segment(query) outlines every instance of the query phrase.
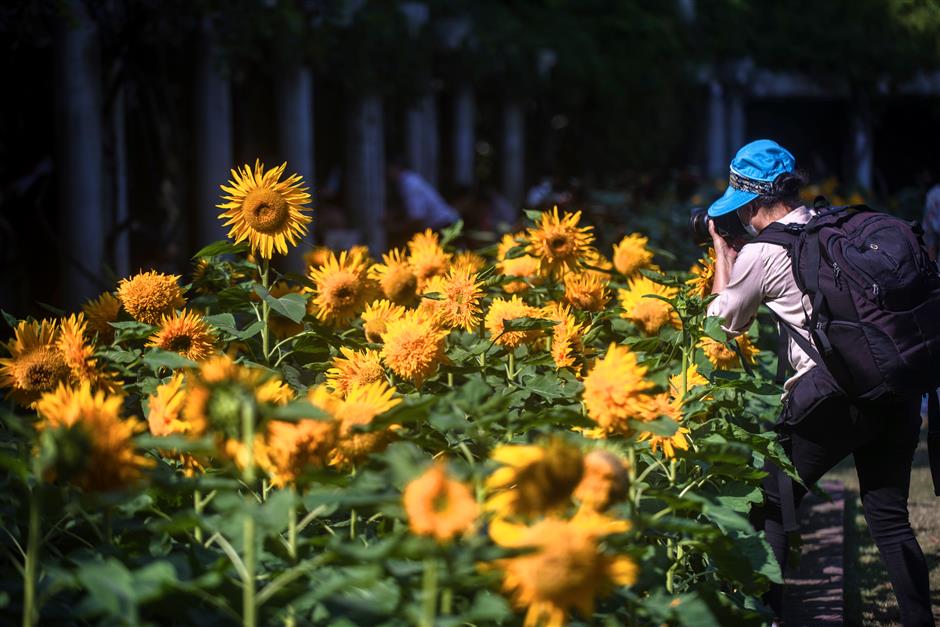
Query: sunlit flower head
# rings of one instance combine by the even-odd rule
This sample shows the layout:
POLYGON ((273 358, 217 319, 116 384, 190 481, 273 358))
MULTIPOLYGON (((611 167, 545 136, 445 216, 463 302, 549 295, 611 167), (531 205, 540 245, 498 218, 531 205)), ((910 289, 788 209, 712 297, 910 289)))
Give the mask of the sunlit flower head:
POLYGON ((176 353, 194 361, 201 361, 213 354, 216 340, 213 330, 199 314, 185 310, 171 316, 163 316, 158 331, 147 341, 149 346, 176 353))
POLYGON ((584 351, 583 336, 586 327, 577 321, 567 305, 553 302, 542 308, 542 316, 557 323, 551 331, 551 344, 550 349, 556 368, 571 368, 576 370, 580 369, 578 365, 584 351))
POLYGON ((394 434, 392 427, 376 428, 372 425, 375 418, 388 411, 400 403, 401 399, 395 397, 396 389, 383 380, 352 388, 344 399, 335 404, 334 416, 338 423, 338 439, 330 464, 342 466, 359 463, 370 455, 383 450, 394 434))
POLYGON ((437 327, 433 319, 424 316, 419 312, 411 311, 405 313, 400 319, 390 322, 381 338, 384 344, 381 353, 384 363, 397 375, 419 386, 437 371, 440 365, 446 360, 445 352, 445 342, 448 332, 437 327))
POLYGON ((716 254, 714 248, 709 248, 707 254, 696 262, 690 270, 692 276, 686 283, 690 288, 690 293, 702 299, 711 294, 714 278, 716 254))
POLYGON ((280 180, 286 168, 286 162, 277 167, 266 170, 260 160, 256 160, 254 168, 248 165, 231 171, 232 178, 227 185, 222 185, 224 203, 216 206, 224 211, 218 217, 227 221, 222 225, 231 228, 227 236, 237 243, 248 240, 252 253, 269 260, 275 250, 286 255, 288 251, 288 245, 293 246, 306 235, 308 226, 312 218, 305 214, 310 197, 300 175, 293 174, 284 180, 280 180))
POLYGON ((565 272, 576 270, 580 261, 585 257, 594 239, 591 226, 579 227, 581 212, 566 213, 560 218, 557 206, 551 212, 547 211, 543 212, 538 226, 527 229, 528 239, 527 253, 537 258, 540 263, 540 272, 545 275, 559 276, 565 272))
POLYGON ((178 281, 180 277, 176 275, 169 275, 153 271, 139 273, 127 279, 121 279, 117 289, 117 294, 124 308, 135 320, 153 325, 158 325, 162 316, 172 314, 175 310, 184 306, 185 302, 178 281))
POLYGON ((366 310, 362 313, 363 327, 366 338, 369 342, 377 344, 382 342, 382 334, 386 331, 388 323, 402 317, 405 312, 405 308, 399 305, 393 304, 391 301, 384 299, 374 301, 366 306, 366 310))
POLYGON ((86 491, 111 491, 131 486, 140 480, 143 469, 153 464, 136 451, 132 437, 144 428, 142 423, 133 417, 122 418, 120 414, 124 399, 117 395, 107 395, 102 391, 93 393, 88 382, 75 388, 60 384, 55 391, 44 394, 35 406, 42 419, 36 426, 40 431, 55 430, 58 436, 57 441, 68 445, 57 447, 58 459, 51 478, 65 480, 86 491))
POLYGON ((385 379, 385 373, 378 350, 369 350, 355 351, 348 347, 340 347, 341 356, 334 357, 331 368, 326 372, 327 384, 338 396, 343 397, 353 388, 385 379))
POLYGON ((597 360, 584 379, 584 401, 589 417, 607 432, 631 433, 629 421, 638 418, 644 410, 648 392, 654 385, 645 378, 647 369, 637 363, 635 354, 627 347, 611 344, 604 358, 597 360))
POLYGON ((115 329, 110 323, 117 321, 121 305, 120 301, 110 292, 104 292, 95 299, 89 300, 82 306, 82 310, 88 322, 88 327, 92 334, 97 334, 98 342, 104 344, 108 344, 113 340, 115 329))
POLYGON ((683 418, 681 408, 681 399, 671 396, 668 392, 649 396, 645 404, 645 408, 640 417, 644 421, 651 421, 663 417, 669 418, 680 425, 672 436, 659 435, 648 431, 641 431, 637 436, 637 441, 649 441, 651 451, 655 453, 660 448, 667 459, 674 459, 676 449, 688 450, 689 446, 686 436, 691 431, 681 425, 683 418))
MULTIPOLYGON (((709 362, 718 370, 731 370, 742 367, 738 352, 727 344, 708 337, 702 337, 699 344, 709 362)), ((745 333, 738 336, 733 340, 741 354, 749 365, 753 365, 759 350, 745 333)))
POLYGON ((412 534, 434 537, 439 542, 446 542, 467 531, 472 527, 478 516, 478 507, 470 487, 449 477, 444 462, 437 462, 431 466, 420 476, 408 483, 403 493, 403 502, 412 534))
POLYGON ((87 324, 84 313, 80 313, 63 318, 60 323, 60 330, 57 342, 57 347, 70 371, 72 381, 76 383, 90 382, 92 389, 102 389, 112 393, 118 392, 120 388, 120 382, 115 380, 113 374, 101 368, 94 354, 94 347, 87 339, 87 324))
POLYGON ((540 329, 508 331, 505 328, 505 322, 522 318, 538 318, 542 315, 538 308, 529 305, 514 294, 510 299, 495 298, 491 304, 485 318, 485 326, 495 343, 510 349, 514 349, 523 344, 530 344, 545 336, 540 329))
POLYGON ((383 263, 374 265, 370 268, 369 275, 377 281, 384 296, 393 303, 404 306, 408 306, 414 303, 417 299, 418 278, 413 267, 405 257, 400 249, 392 249, 389 253, 383 254, 383 263))
POLYGON ((502 285, 504 291, 511 294, 523 292, 529 288, 529 283, 537 284, 542 281, 539 275, 539 262, 538 258, 523 253, 510 258, 507 256, 511 250, 518 247, 524 250, 526 246, 524 239, 525 233, 504 234, 498 248, 498 259, 497 268, 500 273, 507 277, 514 277, 521 280, 508 281, 502 285), (521 279, 527 279, 528 283, 521 279))
POLYGON ((583 271, 585 272, 569 272, 564 276, 565 296, 566 302, 577 309, 585 311, 598 312, 603 310, 610 298, 607 279, 593 272, 583 271))
POLYGON ((57 346, 58 332, 56 321, 50 320, 29 322, 24 320, 19 322, 14 331, 14 337, 5 345, 10 357, 0 359, 0 387, 8 388, 7 395, 23 406, 31 406, 43 393, 53 391, 59 383, 69 379, 70 370, 57 346))
POLYGON ((627 471, 627 462, 608 450, 596 449, 584 456, 584 468, 582 478, 574 492, 575 498, 579 500, 582 507, 592 511, 601 512, 615 502, 623 498, 627 493, 629 479, 627 471))
POLYGON ((415 234, 407 244, 409 252, 408 260, 417 278, 417 289, 419 293, 424 291, 425 283, 434 276, 444 275, 450 263, 451 255, 441 247, 438 235, 429 229, 422 232, 415 234))
POLYGON ((280 487, 294 484, 306 472, 312 469, 325 467, 336 443, 337 423, 331 419, 302 419, 291 422, 272 420, 266 423, 264 434, 257 438, 254 444, 254 454, 259 466, 270 476, 272 485, 280 487))
MULTIPOLYGON (((155 436, 162 437, 175 434, 192 435, 193 425, 185 419, 183 412, 186 401, 186 393, 185 380, 182 373, 177 372, 166 382, 159 385, 154 394, 150 395, 147 402, 149 410, 147 421, 150 432, 155 436)), ((189 453, 175 454, 171 451, 161 451, 164 456, 178 459, 182 463, 182 467, 185 474, 191 476, 204 468, 204 461, 189 453)))
POLYGON ((308 270, 322 266, 329 258, 331 254, 334 254, 330 248, 325 246, 316 246, 303 254, 303 258, 308 270))
POLYGON ((487 262, 482 256, 475 252, 470 250, 461 250, 454 255, 451 264, 452 268, 465 268, 471 273, 479 273, 487 266, 487 262))
MULTIPOLYGON (((687 390, 691 390, 695 387, 709 384, 709 380, 699 372, 697 364, 692 363, 688 368, 686 372, 685 383, 687 390)), ((683 386, 683 376, 681 372, 670 377, 669 382, 669 391, 672 396, 680 399, 684 397, 683 386)))
POLYGON ((340 326, 347 323, 361 313, 367 304, 375 295, 375 284, 367 275, 367 265, 361 257, 343 251, 338 258, 332 254, 323 265, 310 271, 310 279, 315 283, 314 296, 312 303, 318 319, 334 326, 340 326))
POLYGON ((543 445, 502 445, 493 450, 490 459, 502 465, 487 478, 486 487, 490 494, 485 508, 503 518, 516 516, 531 517, 551 513, 569 504, 573 491, 581 480, 583 469, 581 451, 560 439, 553 439, 543 445))
POLYGON ((430 283, 429 289, 437 292, 440 300, 434 301, 438 322, 441 326, 452 329, 457 328, 471 330, 479 323, 480 303, 483 295, 482 282, 477 280, 477 274, 466 266, 453 266, 444 277, 430 283))
POLYGON ((649 266, 653 258, 653 252, 647 249, 648 238, 638 233, 634 233, 625 237, 613 247, 613 264, 619 273, 628 277, 633 275, 638 270, 649 266))
POLYGON ((668 303, 657 297, 672 298, 677 294, 677 289, 659 284, 644 276, 638 275, 631 279, 628 284, 628 289, 619 289, 619 298, 621 306, 624 310, 621 316, 637 325, 645 335, 655 335, 663 326, 670 324, 678 329, 681 323, 676 310, 668 303))
POLYGON ((616 587, 632 585, 637 580, 638 566, 626 555, 604 553, 601 542, 606 535, 626 531, 629 523, 596 514, 570 519, 546 518, 529 527, 495 520, 490 526, 490 535, 497 544, 509 548, 530 548, 535 549, 518 556, 499 560, 499 566, 504 572, 503 589, 510 594, 516 607, 526 610, 525 626, 564 627, 569 611, 575 610, 587 621, 593 615, 596 598, 605 596, 616 587))

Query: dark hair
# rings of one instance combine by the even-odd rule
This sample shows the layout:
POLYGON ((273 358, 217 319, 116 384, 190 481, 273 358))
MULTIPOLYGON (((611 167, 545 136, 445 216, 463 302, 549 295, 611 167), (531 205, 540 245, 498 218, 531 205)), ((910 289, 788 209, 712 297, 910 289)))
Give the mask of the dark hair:
POLYGON ((802 171, 783 172, 774 179, 771 194, 762 195, 750 202, 754 209, 769 207, 782 203, 791 210, 801 205, 800 194, 801 188, 807 184, 807 178, 802 171))

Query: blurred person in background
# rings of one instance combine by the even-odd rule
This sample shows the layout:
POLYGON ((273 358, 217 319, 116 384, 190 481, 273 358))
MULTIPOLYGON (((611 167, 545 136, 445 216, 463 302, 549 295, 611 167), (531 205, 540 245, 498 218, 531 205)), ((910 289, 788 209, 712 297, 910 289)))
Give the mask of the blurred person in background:
POLYGON ((936 261, 940 250, 940 182, 937 182, 937 178, 933 177, 933 185, 928 190, 926 196, 923 220, 922 224, 924 232, 924 240, 931 258, 936 261))
MULTIPOLYGON (((412 232, 427 229, 438 230, 456 222, 460 217, 455 209, 447 203, 435 188, 417 173, 405 167, 402 160, 396 159, 388 163, 387 174, 390 183, 396 186, 400 197, 400 202, 406 218, 408 230, 412 232)), ((388 226, 392 230, 393 224, 388 226)), ((393 230, 400 230, 397 226, 393 230)))

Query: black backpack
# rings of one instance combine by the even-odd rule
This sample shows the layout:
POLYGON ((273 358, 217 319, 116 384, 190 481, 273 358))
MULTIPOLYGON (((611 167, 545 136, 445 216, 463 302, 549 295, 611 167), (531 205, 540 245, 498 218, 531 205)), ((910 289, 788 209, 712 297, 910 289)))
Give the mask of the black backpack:
MULTIPOLYGON (((813 345, 779 317, 783 345, 787 334, 819 365, 828 370, 850 400, 865 402, 930 393, 928 439, 935 492, 940 496, 940 406, 935 392, 940 385, 940 270, 927 254, 920 225, 860 205, 829 207, 822 198, 816 198, 816 213, 807 224, 771 224, 753 241, 780 245, 787 250, 797 284, 812 302, 812 312, 805 320, 813 345)), ((788 362, 784 351, 777 375, 783 375, 788 362)))

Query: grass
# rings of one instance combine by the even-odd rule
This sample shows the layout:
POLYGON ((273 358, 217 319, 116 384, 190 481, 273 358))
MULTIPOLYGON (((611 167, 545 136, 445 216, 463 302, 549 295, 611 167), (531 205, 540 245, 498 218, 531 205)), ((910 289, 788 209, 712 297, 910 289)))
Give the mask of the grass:
MULTIPOLYGON (((842 481, 846 487, 845 580, 845 625, 900 625, 898 606, 876 547, 868 531, 859 497, 859 487, 853 458, 849 457, 824 477, 842 481)), ((925 443, 923 439, 915 455, 912 473, 909 506, 911 524, 926 556, 929 570, 933 610, 936 619, 940 622, 940 516, 938 512, 938 497, 934 496, 925 443)))

